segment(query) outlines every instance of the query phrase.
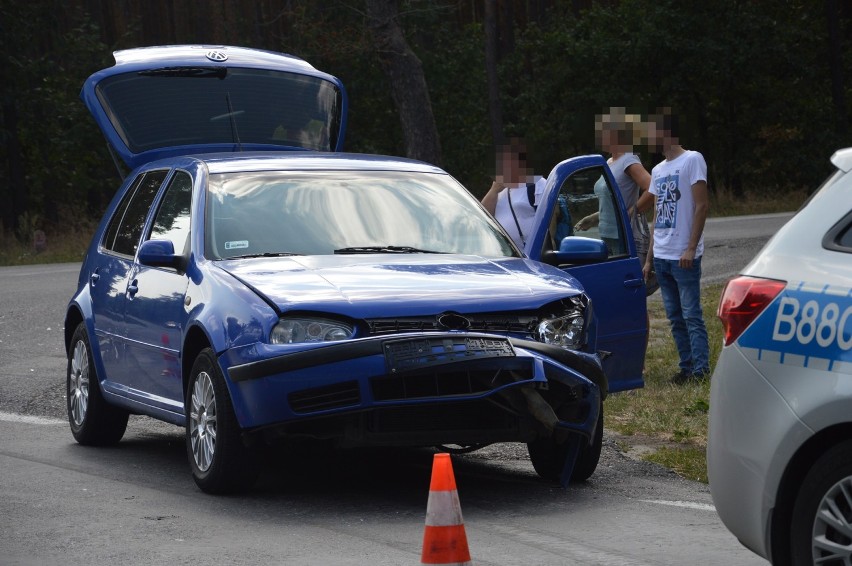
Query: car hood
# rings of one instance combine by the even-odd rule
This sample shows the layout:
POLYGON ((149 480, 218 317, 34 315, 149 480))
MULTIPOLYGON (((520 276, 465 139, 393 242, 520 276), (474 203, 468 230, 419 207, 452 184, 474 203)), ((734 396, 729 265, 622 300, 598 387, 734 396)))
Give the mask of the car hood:
POLYGON ((176 45, 115 51, 115 65, 91 75, 84 84, 81 97, 113 150, 130 169, 163 157, 227 151, 274 150, 302 150, 338 151, 342 149, 346 118, 346 96, 342 83, 334 77, 319 71, 303 60, 289 55, 260 50, 225 46, 176 45))
POLYGON ((404 254, 373 254, 363 255, 307 256, 216 261, 216 265, 244 283, 281 311, 313 311, 334 313, 359 318, 393 316, 414 316, 447 311, 482 312, 534 309, 547 303, 582 292, 581 286, 573 277, 555 268, 526 259, 510 258, 493 260, 464 255, 404 254))

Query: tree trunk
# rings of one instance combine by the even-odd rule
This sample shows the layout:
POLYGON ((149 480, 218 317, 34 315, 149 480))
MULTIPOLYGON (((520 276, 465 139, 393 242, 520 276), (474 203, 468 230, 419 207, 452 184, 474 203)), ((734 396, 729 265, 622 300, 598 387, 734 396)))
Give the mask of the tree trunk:
POLYGON ((366 0, 368 24, 373 36, 374 45, 385 73, 390 83, 392 96, 400 118, 405 146, 406 156, 431 163, 441 165, 441 150, 427 85, 421 62, 409 47, 398 19, 398 8, 395 0, 366 0))
POLYGON ((485 57, 488 97, 489 118, 494 146, 504 143, 502 108, 499 95, 499 81, 497 68, 498 52, 498 40, 496 12, 496 0, 485 0, 485 16, 484 20, 485 42, 485 57))

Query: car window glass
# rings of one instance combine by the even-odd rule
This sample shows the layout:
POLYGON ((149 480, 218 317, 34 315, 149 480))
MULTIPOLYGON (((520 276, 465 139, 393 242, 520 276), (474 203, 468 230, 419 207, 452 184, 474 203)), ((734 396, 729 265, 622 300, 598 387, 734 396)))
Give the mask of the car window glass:
POLYGON ((468 191, 447 175, 427 173, 363 171, 327 172, 272 172, 215 174, 210 176, 206 216, 206 256, 213 258, 225 258, 243 255, 274 253, 317 255, 340 253, 380 253, 385 247, 405 248, 442 253, 460 253, 491 257, 512 257, 518 254, 492 217, 486 214, 468 191))
MULTIPOLYGON (((143 230, 145 220, 155 197, 168 171, 154 171, 145 174, 133 191, 128 191, 129 198, 126 206, 118 208, 123 212, 120 216, 112 243, 104 246, 116 253, 129 256, 134 256, 143 230)), ((119 217, 118 213, 113 220, 119 217)))
POLYGON ((185 145, 233 143, 282 145, 329 151, 337 146, 342 118, 342 94, 334 83, 324 79, 280 71, 217 66, 213 67, 173 67, 121 74, 106 78, 98 84, 97 93, 121 138, 132 152, 139 153, 157 148, 185 145))
POLYGON ((116 209, 105 232, 102 245, 106 250, 113 250, 117 233, 122 220, 129 204, 138 187, 145 175, 143 174, 137 176, 130 188, 126 192, 120 203, 116 209))
POLYGON ((852 226, 847 226, 843 231, 839 238, 838 242, 840 246, 848 249, 852 249, 852 226))
POLYGON ((597 167, 579 171, 568 177, 560 188, 549 226, 548 237, 545 241, 545 247, 557 250, 562 239, 568 236, 581 236, 604 240, 610 257, 622 257, 627 254, 627 246, 620 208, 612 186, 602 168, 597 167), (583 225, 584 229, 579 231, 576 227, 579 221, 591 216, 593 221, 583 225))
POLYGON ((185 248, 190 228, 190 217, 192 186, 192 180, 189 174, 183 171, 177 171, 169 185, 163 198, 153 224, 149 239, 163 239, 172 241, 176 253, 181 253, 185 248))

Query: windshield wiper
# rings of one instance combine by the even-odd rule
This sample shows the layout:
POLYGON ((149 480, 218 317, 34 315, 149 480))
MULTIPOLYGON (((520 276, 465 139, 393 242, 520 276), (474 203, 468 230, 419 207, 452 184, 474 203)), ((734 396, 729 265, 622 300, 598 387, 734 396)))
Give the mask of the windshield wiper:
POLYGON ((436 251, 423 249, 407 246, 365 246, 361 247, 350 247, 334 250, 334 254, 361 254, 384 253, 426 253, 430 254, 445 253, 436 251))
POLYGON ((286 252, 264 252, 266 253, 247 254, 227 257, 222 259, 245 259, 249 258, 270 257, 297 256, 302 254, 286 252))

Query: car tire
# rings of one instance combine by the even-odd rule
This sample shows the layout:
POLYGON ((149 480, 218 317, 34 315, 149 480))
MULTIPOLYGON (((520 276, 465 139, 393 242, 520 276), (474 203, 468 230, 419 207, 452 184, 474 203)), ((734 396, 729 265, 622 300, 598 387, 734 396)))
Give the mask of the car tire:
POLYGON ((199 488, 206 493, 217 494, 233 493, 251 488, 259 474, 256 456, 244 445, 225 381, 212 350, 207 348, 198 355, 193 365, 185 399, 186 421, 186 449, 193 477, 199 488))
POLYGON ((102 395, 96 367, 93 358, 90 343, 84 323, 80 323, 74 331, 68 352, 66 383, 66 406, 70 427, 75 440, 82 445, 102 446, 117 444, 125 433, 129 416, 128 411, 109 404, 102 395))
MULTIPOLYGON (((528 443, 528 451, 533 467, 540 477, 550 481, 560 481, 562 472, 570 445, 568 442, 557 442, 555 435, 550 437, 540 437, 532 442, 528 443)), ((603 433, 603 407, 601 407, 595 432, 590 443, 586 443, 580 450, 571 475, 570 481, 575 483, 587 480, 594 472, 599 462, 601 453, 603 433)))
POLYGON ((849 535, 835 529, 830 518, 835 518, 838 524, 847 524, 852 516, 852 503, 849 499, 849 495, 852 491, 852 441, 847 441, 833 447, 818 458, 803 480, 793 508, 790 534, 792 565, 814 564, 817 559, 835 555, 840 561, 847 564, 851 556, 849 535), (839 554, 831 552, 824 547, 816 544, 818 540, 825 540, 830 544, 835 543, 835 549, 839 554), (845 547, 845 552, 838 550, 845 547))

